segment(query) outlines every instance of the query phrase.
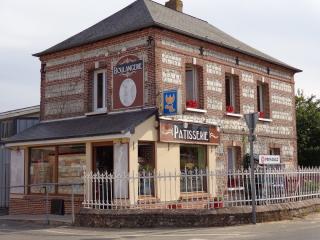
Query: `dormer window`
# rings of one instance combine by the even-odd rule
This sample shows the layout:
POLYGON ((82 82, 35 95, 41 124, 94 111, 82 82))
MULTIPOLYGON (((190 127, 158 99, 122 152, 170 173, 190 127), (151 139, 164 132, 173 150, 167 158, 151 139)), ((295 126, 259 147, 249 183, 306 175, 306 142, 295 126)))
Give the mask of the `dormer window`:
POLYGON ((94 76, 93 93, 93 108, 94 112, 101 112, 106 111, 106 76, 105 71, 101 70, 94 72, 94 76))

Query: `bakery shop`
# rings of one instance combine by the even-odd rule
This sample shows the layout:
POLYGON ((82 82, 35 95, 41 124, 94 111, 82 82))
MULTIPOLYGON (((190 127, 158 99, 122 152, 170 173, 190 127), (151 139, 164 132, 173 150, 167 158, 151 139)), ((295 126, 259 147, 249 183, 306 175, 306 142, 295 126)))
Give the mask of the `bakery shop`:
MULTIPOLYGON (((281 165, 295 166, 296 161, 296 144, 294 108, 294 74, 300 71, 264 54, 233 38, 205 22, 183 13, 181 9, 168 9, 183 5, 181 1, 170 1, 164 6, 149 0, 137 0, 129 6, 69 39, 34 55, 40 59, 41 76, 40 123, 8 139, 6 145, 11 151, 14 166, 11 173, 15 185, 23 185, 27 187, 12 190, 10 197, 11 212, 27 213, 29 205, 38 206, 32 211, 43 213, 42 189, 34 184, 59 183, 49 191, 53 199, 65 199, 66 212, 70 211, 70 198, 72 191, 77 192, 81 207, 84 194, 88 194, 82 185, 75 188, 61 184, 83 182, 84 174, 107 173, 115 176, 145 172, 164 172, 170 174, 203 170, 214 171, 218 169, 232 171, 243 167, 243 159, 248 150, 248 144, 245 137, 247 132, 243 114, 250 112, 260 112, 256 132, 258 136, 255 149, 257 154, 273 154, 281 156, 281 165)), ((148 196, 156 201, 166 199, 160 184, 153 184, 143 190, 117 180, 113 183, 117 190, 109 194, 116 198, 126 196, 134 206, 136 196, 148 196)), ((187 188, 179 181, 173 201, 179 199, 186 193, 210 191, 192 183, 192 188, 187 188)), ((215 182, 207 182, 213 190, 215 182)), ((97 194, 91 189, 91 194, 97 194)))

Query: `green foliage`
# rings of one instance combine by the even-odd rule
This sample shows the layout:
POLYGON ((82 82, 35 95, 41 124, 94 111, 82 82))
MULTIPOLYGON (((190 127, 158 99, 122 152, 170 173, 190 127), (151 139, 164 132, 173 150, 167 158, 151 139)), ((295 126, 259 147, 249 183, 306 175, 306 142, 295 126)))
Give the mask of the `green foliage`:
POLYGON ((298 160, 300 165, 305 166, 320 166, 320 99, 318 99, 313 95, 309 97, 305 96, 302 91, 298 90, 298 93, 296 97, 296 114, 297 126, 298 160))

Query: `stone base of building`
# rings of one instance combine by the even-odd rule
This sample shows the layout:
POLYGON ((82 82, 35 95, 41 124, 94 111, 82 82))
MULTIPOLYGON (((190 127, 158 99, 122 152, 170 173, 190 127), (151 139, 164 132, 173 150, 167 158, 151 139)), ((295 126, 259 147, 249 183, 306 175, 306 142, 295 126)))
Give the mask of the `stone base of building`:
MULTIPOLYGON (((164 227, 216 227, 238 225, 251 223, 251 207, 235 207, 231 208, 225 208, 213 210, 196 209, 192 210, 186 210, 178 209, 174 210, 170 209, 162 210, 153 210, 149 209, 143 210, 105 210, 83 209, 76 215, 76 225, 84 227, 133 228, 164 227)), ((262 222, 286 220, 291 219, 294 217, 300 217, 313 212, 320 210, 320 199, 312 199, 299 202, 277 204, 266 206, 257 206, 257 222, 262 222)))
MULTIPOLYGON (((18 198, 11 198, 9 204, 9 214, 12 215, 26 214, 31 215, 35 215, 46 214, 47 208, 50 215, 51 211, 51 204, 53 199, 59 199, 64 200, 64 214, 68 215, 72 213, 72 201, 70 196, 49 196, 48 201, 48 206, 46 207, 46 196, 30 195, 25 195, 18 198)), ((76 196, 74 199, 74 207, 75 213, 79 213, 82 205, 83 197, 76 196)))

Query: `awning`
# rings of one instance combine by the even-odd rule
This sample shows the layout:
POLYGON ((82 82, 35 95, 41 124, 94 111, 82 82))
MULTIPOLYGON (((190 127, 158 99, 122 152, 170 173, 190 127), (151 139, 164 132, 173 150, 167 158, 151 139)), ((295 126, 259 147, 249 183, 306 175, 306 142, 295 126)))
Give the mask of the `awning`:
POLYGON ((7 145, 11 145, 15 143, 19 143, 40 141, 55 140, 90 137, 97 136, 113 135, 129 133, 134 133, 135 127, 137 126, 152 116, 156 114, 157 110, 153 108, 154 109, 148 109, 137 111, 121 113, 116 113, 99 115, 89 116, 81 118, 76 118, 68 120, 63 120, 47 122, 42 122, 4 141, 7 145))

